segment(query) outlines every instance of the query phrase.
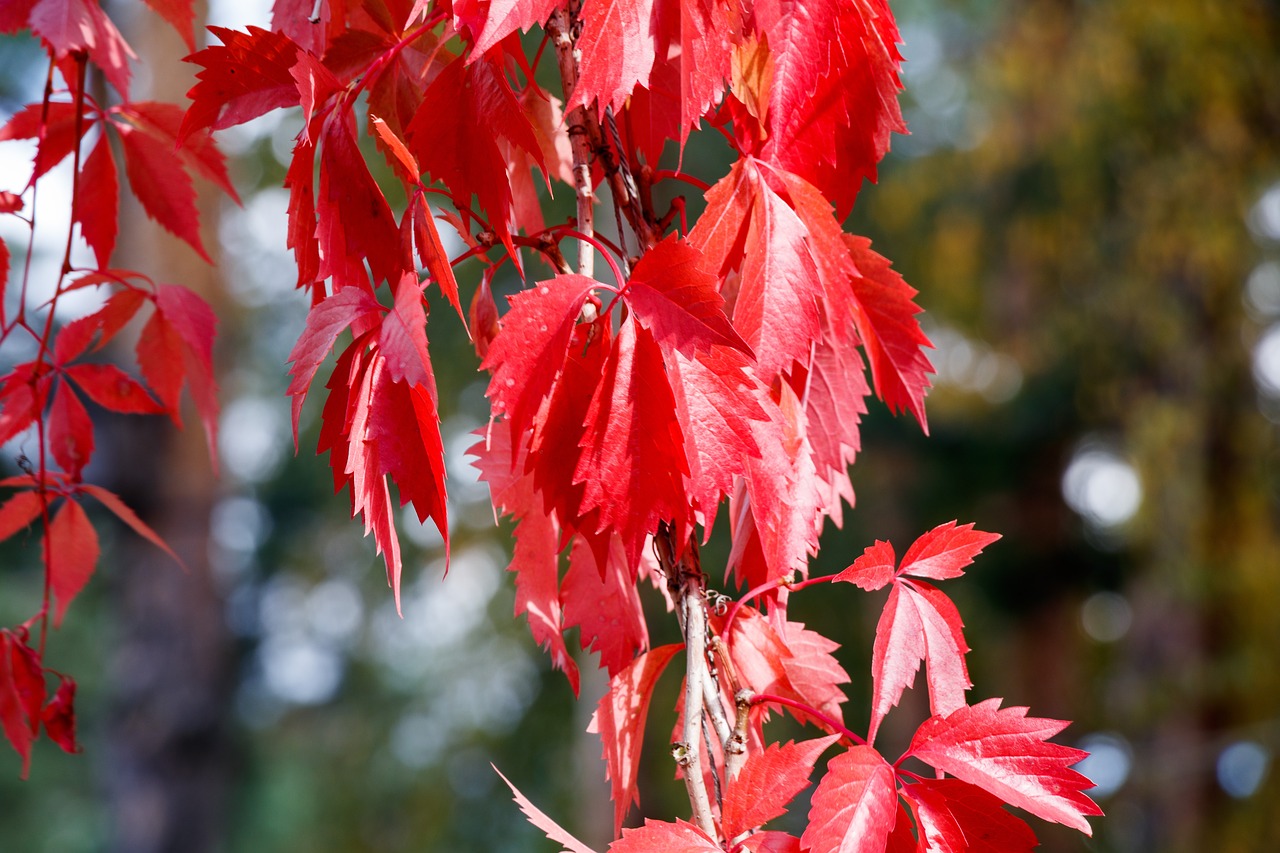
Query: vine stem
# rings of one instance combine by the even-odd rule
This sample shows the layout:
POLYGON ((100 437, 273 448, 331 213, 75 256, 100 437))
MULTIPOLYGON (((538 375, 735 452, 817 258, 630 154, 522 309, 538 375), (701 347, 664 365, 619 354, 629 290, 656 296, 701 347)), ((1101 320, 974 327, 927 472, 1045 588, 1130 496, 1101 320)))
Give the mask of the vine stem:
POLYGON ((660 564, 671 588, 678 598, 677 613, 684 636, 686 667, 684 691, 684 717, 680 740, 672 751, 681 769, 691 807, 693 823, 709 836, 716 837, 714 818, 701 760, 703 746, 705 685, 710 677, 707 668, 708 631, 705 604, 705 577, 701 571, 695 543, 689 542, 681 556, 677 559, 673 531, 665 522, 660 525, 654 540, 660 564))
MULTIPOLYGON (((585 106, 579 105, 568 111, 566 118, 571 146, 577 217, 577 230, 590 237, 594 234, 594 198, 591 176, 591 143, 585 106)), ((566 102, 571 99, 578 81, 578 61, 572 14, 562 7, 551 15, 546 27, 556 51, 560 75, 566 102)), ((587 277, 594 277, 594 246, 585 241, 579 244, 578 273, 587 277)))
POLYGON ((819 721, 836 733, 858 745, 866 745, 865 739, 848 729, 839 721, 819 711, 806 703, 773 694, 758 693, 753 695, 748 701, 749 705, 773 704, 790 707, 801 711, 819 721))

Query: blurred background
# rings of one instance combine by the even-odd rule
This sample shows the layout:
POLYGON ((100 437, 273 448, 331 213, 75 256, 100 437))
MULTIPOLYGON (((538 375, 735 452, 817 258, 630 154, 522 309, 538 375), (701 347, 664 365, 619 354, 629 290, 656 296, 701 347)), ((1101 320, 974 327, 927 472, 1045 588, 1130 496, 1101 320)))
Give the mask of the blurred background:
MULTIPOLYGON (((904 106, 912 135, 896 138, 877 185, 864 188, 851 222, 919 291, 938 375, 929 402, 930 436, 871 401, 853 477, 858 499, 842 530, 828 529, 813 573, 838 572, 878 537, 903 549, 918 534, 953 517, 1004 535, 950 591, 966 620, 975 698, 997 696, 1042 716, 1075 720, 1060 739, 1092 752, 1083 768, 1107 817, 1095 820, 1092 840, 1031 818, 1046 851, 1267 851, 1280 849, 1280 524, 1280 2, 903 0, 894 4, 905 43, 904 106)), ((199 288, 220 312, 221 478, 213 477, 198 428, 102 417, 93 478, 121 493, 183 554, 189 573, 103 518, 104 563, 50 646, 48 664, 79 679, 80 757, 38 743, 29 781, 19 782, 17 756, 0 757, 0 848, 39 851, 481 851, 554 849, 522 816, 489 766, 492 761, 545 811, 592 844, 606 844, 609 812, 598 740, 583 733, 601 683, 586 680, 582 706, 512 615, 508 524, 497 524, 464 454, 487 415, 483 380, 461 328, 439 309, 430 326, 449 464, 453 558, 445 579, 439 535, 405 516, 404 619, 397 617, 382 567, 314 449, 318 405, 305 409, 299 453, 291 445, 284 363, 306 312, 285 243, 284 170, 300 117, 276 114, 221 135, 244 207, 208 196, 205 237, 220 265, 210 269, 127 208, 116 264, 199 288)), ((884 595, 795 597, 795 616, 842 643, 853 727, 865 726, 871 637, 884 595)), ((110 2, 109 11, 144 55, 134 94, 179 101, 192 80, 175 71, 182 45, 134 3, 110 2)), ((665 819, 688 811, 667 756, 671 704, 659 696, 651 719, 641 811, 665 819)), ((14 539, 0 547, 0 624, 16 624, 38 609, 41 575, 29 542, 14 539)), ((0 120, 40 96, 44 59, 29 38, 0 39, 0 120)), ((904 745, 928 706, 914 690, 885 724, 882 747, 904 745)), ((263 4, 221 1, 209 10, 212 24, 269 25, 263 4)), ((685 170, 715 177, 728 161, 718 142, 697 140, 685 156, 685 170)), ((0 144, 0 189, 20 189, 31 150, 0 144)), ((655 643, 675 636, 655 599, 655 643)), ((58 264, 57 251, 37 245, 35 263, 58 264)), ((24 236, 3 232, 17 259, 24 236)), ((704 562, 724 560, 718 540, 704 562)))

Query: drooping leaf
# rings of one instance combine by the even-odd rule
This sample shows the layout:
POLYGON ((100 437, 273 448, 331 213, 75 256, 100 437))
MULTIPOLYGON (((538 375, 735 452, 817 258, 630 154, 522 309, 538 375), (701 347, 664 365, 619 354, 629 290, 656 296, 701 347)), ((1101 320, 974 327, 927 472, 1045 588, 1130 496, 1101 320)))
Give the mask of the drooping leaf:
POLYGON ((137 57, 98 3, 93 0, 37 0, 31 9, 28 23, 33 32, 49 46, 55 58, 63 59, 73 54, 83 52, 97 67, 101 68, 108 82, 123 96, 128 98, 131 75, 129 60, 137 57))
POLYGON ((583 6, 582 33, 575 47, 581 51, 580 70, 576 87, 569 97, 566 108, 596 104, 602 116, 608 106, 617 112, 637 85, 647 85, 656 55, 656 43, 653 31, 653 0, 600 0, 583 6))
POLYGON ((80 491, 90 494, 135 532, 162 550, 181 566, 183 562, 177 555, 152 528, 140 519, 136 513, 115 494, 102 487, 86 483, 79 486, 80 491))
POLYGON ((867 746, 855 746, 829 760, 827 772, 820 781, 813 795, 808 825, 801 837, 801 846, 808 853, 883 853, 896 819, 897 805, 894 770, 875 750, 867 746))
POLYGON ((67 676, 59 675, 60 682, 53 697, 44 708, 41 714, 41 720, 49 737, 64 751, 70 753, 80 752, 76 737, 76 725, 74 709, 74 701, 76 689, 76 682, 67 676))
POLYGON ((31 746, 38 732, 38 719, 34 722, 28 718, 18 684, 24 676, 22 669, 25 664, 24 656, 18 647, 25 644, 8 629, 0 631, 0 725, 7 739, 22 760, 21 776, 24 780, 29 773, 31 746))
POLYGON ((301 409, 317 369, 331 351, 339 335, 351 325, 369 321, 379 313, 379 304, 366 289, 352 287, 341 290, 314 306, 308 313, 304 327, 288 358, 292 365, 289 371, 292 378, 287 392, 292 398, 292 418, 294 437, 296 442, 301 409))
POLYGON ((47 425, 49 447, 54 459, 62 470, 74 481, 79 481, 84 467, 88 464, 95 446, 92 422, 84 405, 67 382, 59 382, 55 391, 47 425))
POLYGON ((83 162, 76 194, 72 202, 72 217, 74 222, 79 223, 82 236, 93 251, 99 266, 106 267, 114 250, 118 227, 119 188, 116 167, 107 136, 103 134, 83 162))
POLYGON ((617 537, 611 537, 604 566, 599 566, 590 546, 582 537, 576 537, 570 555, 570 564, 561 589, 565 628, 579 626, 583 649, 599 653, 601 666, 615 676, 629 665, 637 652, 648 648, 648 633, 636 586, 636 577, 617 537))
POLYGON ((660 351, 650 333, 628 317, 616 337, 583 424, 582 453, 573 477, 584 486, 582 511, 599 510, 598 531, 617 531, 630 564, 636 565, 646 536, 654 533, 660 520, 669 522, 683 535, 689 520, 684 485, 689 470, 675 404, 660 351))
POLYGON ((817 759, 840 736, 832 735, 799 743, 771 744, 762 752, 751 753, 737 776, 727 782, 721 816, 724 835, 734 839, 743 832, 757 828, 786 812, 786 807, 795 796, 810 784, 810 775, 817 759))
POLYGON ((864 238, 846 234, 845 239, 859 273, 853 280, 853 289, 859 307, 855 314, 858 330, 869 359, 877 394, 892 411, 911 411, 927 434, 924 397, 931 384, 929 377, 934 369, 922 349, 932 345, 921 329, 917 317, 921 310, 912 300, 916 293, 890 265, 888 261, 870 249, 870 242, 864 238))
POLYGON ((149 7, 172 26, 185 43, 188 50, 194 52, 195 46, 193 29, 195 13, 193 0, 144 0, 149 7))
POLYGON ((156 137, 125 123, 117 123, 125 159, 125 171, 133 192, 150 218, 187 243, 206 261, 212 263, 201 238, 194 186, 191 179, 170 147, 156 137))
POLYGON ((1034 833, 1024 821, 1004 809, 998 798, 975 786, 957 779, 924 779, 915 784, 904 786, 904 794, 914 803, 927 851, 939 853, 1029 853, 1039 845, 1034 833))
POLYGON ((610 687, 598 706, 588 730, 600 734, 604 745, 604 758, 607 766, 615 811, 614 830, 616 836, 631 805, 639 800, 636 782, 645 725, 649 706, 655 684, 674 654, 682 648, 678 643, 654 648, 638 657, 622 671, 610 679, 610 687))
POLYGON ((94 570, 100 551, 98 538, 83 508, 76 501, 68 499, 62 505, 51 521, 47 535, 50 559, 47 568, 55 601, 55 626, 60 625, 67 608, 88 581, 94 570))
POLYGON ((907 752, 944 772, 983 789, 1007 803, 1023 809, 1046 820, 1061 823, 1091 836, 1091 828, 1085 816, 1102 814, 1097 805, 1082 792, 1093 784, 1070 766, 1085 758, 1085 751, 1047 741, 1068 726, 1068 722, 1027 716, 1027 707, 999 708, 1001 700, 995 697, 973 706, 964 706, 944 717, 935 715, 921 724, 907 752))
POLYGON ((514 800, 531 823, 546 834, 549 839, 558 842, 570 853, 595 853, 591 849, 575 838, 529 801, 495 766, 494 769, 512 791, 514 800))

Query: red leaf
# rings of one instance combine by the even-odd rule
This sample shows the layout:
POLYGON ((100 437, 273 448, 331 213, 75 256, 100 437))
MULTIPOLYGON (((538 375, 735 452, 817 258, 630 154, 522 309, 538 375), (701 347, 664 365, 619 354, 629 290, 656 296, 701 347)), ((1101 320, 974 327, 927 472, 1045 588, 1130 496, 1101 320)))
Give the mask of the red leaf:
POLYGON ((801 853, 800 840, 786 833, 778 831, 763 831, 750 836, 742 842, 741 849, 757 853, 801 853))
POLYGON ((850 682, 849 676, 831 653, 839 648, 839 644, 805 627, 802 623, 787 621, 784 626, 788 654, 782 661, 784 670, 795 694, 807 704, 836 720, 842 720, 841 705, 847 698, 837 685, 850 682))
POLYGON ((331 351, 338 336, 351 325, 367 323, 379 313, 380 307, 372 295, 362 288, 350 287, 341 290, 312 307, 307 316, 304 327, 288 358, 292 365, 289 371, 292 378, 287 392, 292 398, 292 419, 295 445, 301 409, 317 369, 331 351))
POLYGON ((320 186, 316 204, 321 262, 318 277, 335 276, 335 290, 352 285, 364 286, 368 278, 362 261, 367 260, 375 282, 386 281, 393 285, 399 281, 404 265, 399 230, 386 198, 372 176, 347 123, 335 121, 326 123, 319 164, 320 186))
POLYGON ((29 526, 35 519, 41 515, 43 504, 39 493, 32 491, 21 491, 12 495, 0 508, 0 542, 29 526))
POLYGON ((724 300, 718 291, 716 277, 705 271, 702 253, 673 234, 647 251, 636 265, 623 291, 623 297, 640 325, 649 331, 664 351, 675 349, 691 359, 696 352, 708 352, 717 344, 736 348, 751 356, 750 348, 734 328, 724 311, 724 300))
POLYGON ((613 677, 630 664, 637 650, 647 649, 649 641, 647 629, 636 586, 636 574, 631 570, 626 556, 617 537, 611 537, 604 566, 599 567, 588 543, 580 536, 575 538, 570 557, 570 566, 562 585, 561 594, 564 610, 564 624, 565 628, 581 626, 580 638, 583 649, 600 653, 600 663, 613 677))
POLYGON ((696 128, 699 119, 720 100, 729 70, 729 53, 726 48, 733 38, 737 12, 728 4, 716 2, 684 2, 680 0, 654 0, 654 25, 657 63, 649 77, 649 86, 654 88, 662 69, 674 74, 673 92, 678 108, 676 115, 677 132, 671 135, 682 147, 690 130, 696 128))
POLYGON ((934 714, 946 714, 964 705, 964 692, 971 687, 964 656, 969 649, 963 637, 961 617, 951 600, 937 588, 922 582, 903 582, 894 584, 878 625, 873 654, 873 706, 869 740, 873 740, 883 716, 898 703, 904 690, 913 683, 921 660, 927 661, 927 676, 931 708, 934 714))
POLYGON ((836 575, 832 580, 852 583, 867 591, 877 590, 892 582, 896 575, 896 556, 890 542, 877 540, 874 545, 867 547, 863 554, 844 570, 836 575))
POLYGON ((68 677, 59 675, 60 682, 54 696, 44 708, 41 718, 48 736, 66 752, 75 753, 80 751, 76 739, 74 700, 76 689, 76 682, 68 677))
POLYGON ((419 195, 414 201, 412 224, 419 260, 466 324, 466 319, 462 312, 457 282, 434 220, 424 199, 419 195))
POLYGON ((731 839, 746 831, 752 830, 785 813, 787 804, 810 783, 810 775, 817 758, 840 736, 831 736, 783 745, 771 744, 762 752, 752 752, 736 777, 728 781, 722 808, 722 824, 724 836, 731 839))
POLYGON ((566 626, 560 597, 559 580, 559 532, 552 519, 536 506, 530 506, 514 530, 515 542, 512 560, 508 569, 516 573, 515 615, 526 614, 533 639, 550 654, 554 666, 564 672, 576 697, 579 692, 580 682, 577 664, 569 653, 563 635, 566 626))
POLYGON ((204 68, 196 75, 199 81, 186 95, 193 101, 183 120, 179 134, 180 143, 197 131, 207 128, 218 130, 245 122, 279 108, 299 105, 299 92, 290 71, 298 56, 298 46, 285 35, 251 26, 243 33, 221 27, 210 27, 209 31, 224 44, 209 46, 185 59, 204 68))
POLYGON ((610 680, 609 690, 600 701, 588 730, 601 734, 615 810, 614 833, 618 832, 629 808, 639 800, 636 782, 648 708, 656 682, 675 653, 683 647, 679 643, 657 647, 641 655, 610 680))
POLYGON ((681 820, 671 823, 646 819, 643 827, 623 829, 621 838, 610 845, 608 849, 609 853, 722 853, 723 849, 717 841, 692 824, 681 820))
POLYGON ((661 353, 651 335, 629 318, 622 323, 583 423, 582 450, 573 478, 584 485, 581 512, 599 509, 599 532, 610 528, 619 534, 630 564, 636 566, 646 536, 655 531, 660 520, 671 522, 679 534, 678 541, 684 541, 688 520, 683 478, 689 475, 689 466, 684 454, 684 443, 661 353))
POLYGON ((471 55, 478 56, 486 53, 508 36, 518 30, 527 32, 533 25, 545 23, 557 4, 556 0, 493 0, 488 5, 487 16, 472 48, 471 55))
POLYGON ((144 131, 123 123, 116 123, 125 157, 125 171, 134 194, 149 217, 171 233, 188 243, 205 261, 212 262, 204 247, 201 237, 193 183, 170 146, 144 131))
POLYGON ((904 793, 914 802, 925 849, 939 853, 1030 853, 1038 844, 1035 834, 1024 821, 1005 810, 998 798, 966 782, 955 779, 923 779, 919 783, 905 786, 904 793))
POLYGON ((66 500, 51 522, 47 533, 50 557, 47 569, 56 603, 54 625, 60 625, 67 608, 92 575, 100 552, 98 538, 83 508, 73 500, 66 500))
POLYGON ((656 45, 653 33, 653 0, 598 0, 585 6, 582 15, 582 33, 576 44, 576 49, 581 52, 580 69, 577 83, 567 102, 567 110, 578 106, 591 106, 595 101, 602 116, 607 106, 618 112, 637 85, 646 86, 656 57, 656 45))
POLYGON ((1000 535, 973 530, 973 523, 957 526, 954 520, 937 527, 918 538, 904 556, 899 574, 940 580, 962 576, 964 568, 972 563, 974 557, 988 545, 1000 539, 1000 535))
POLYGON ((109 82, 124 97, 128 97, 130 76, 129 60, 137 57, 98 3, 93 0, 37 0, 31 11, 29 22, 32 31, 50 46, 56 58, 60 59, 82 51, 101 69, 109 82))
POLYGON ((48 421, 48 441, 53 457, 61 469, 74 481, 78 481, 94 450, 93 424, 82 402, 66 382, 59 382, 55 391, 48 421))
POLYGON ((118 496, 102 487, 87 483, 79 485, 79 490, 89 494, 95 498, 135 532, 162 550, 181 566, 183 562, 155 531, 138 517, 118 496))
POLYGON ((899 274, 892 270, 888 261, 871 250, 869 240, 846 234, 845 239, 860 275, 853 277, 853 289, 859 308, 855 314, 858 330, 868 355, 878 396, 893 411, 911 410, 927 434, 924 397, 931 384, 929 376, 934 370, 922 348, 932 346, 920 328, 916 315, 922 310, 912 301, 917 292, 907 284, 899 274))
POLYGON ((1066 721, 1027 717, 1027 707, 999 708, 1000 699, 989 699, 973 706, 963 706, 945 717, 935 716, 924 722, 917 731, 907 752, 942 771, 981 788, 1006 802, 1047 820, 1060 823, 1091 836, 1091 828, 1085 816, 1102 814, 1096 804, 1082 793, 1093 784, 1070 766, 1085 758, 1086 752, 1047 741, 1068 726, 1066 721))
POLYGON ((24 780, 29 773, 31 745, 38 732, 38 721, 32 721, 28 719, 20 694, 18 682, 22 677, 19 671, 23 665, 23 657, 17 647, 24 644, 7 629, 0 632, 0 726, 9 742, 22 759, 21 775, 24 780))
POLYGON ((408 147, 431 177, 444 183, 461 209, 468 207, 473 193, 489 218, 489 225, 514 257, 517 253, 511 239, 512 193, 498 139, 502 138, 525 151, 545 175, 546 168, 535 132, 499 65, 473 56, 460 57, 447 65, 427 88, 420 106, 406 130, 408 147), (440 122, 441 115, 449 116, 449 122, 440 122))
POLYGON ((193 0, 145 0, 148 6, 167 22, 171 24, 185 43, 188 51, 195 51, 195 46, 193 30, 194 18, 193 0))
POLYGON ((47 381, 37 380, 34 375, 35 363, 29 362, 14 367, 0 385, 0 398, 3 402, 3 409, 0 413, 0 444, 4 444, 32 424, 43 409, 47 398, 47 381), (38 385, 38 392, 32 387, 38 385))
POLYGON ((178 151, 183 163, 216 184, 239 204, 239 199, 227 173, 225 158, 206 129, 179 138, 184 115, 182 109, 175 104, 156 101, 134 101, 113 107, 107 112, 124 118, 157 139, 164 145, 178 151))
POLYGON ((515 801, 531 823, 546 834, 548 838, 561 844, 570 853, 595 853, 590 849, 580 842, 534 805, 494 766, 494 769, 511 790, 515 801))
POLYGON ((164 412, 164 408, 156 403, 143 387, 122 370, 110 364, 78 364, 65 367, 64 371, 89 398, 99 405, 116 412, 136 414, 156 414, 164 412))
POLYGON ((493 413, 510 421, 513 435, 522 435, 531 425, 545 397, 550 393, 565 359, 574 327, 583 303, 598 283, 591 279, 576 275, 561 275, 510 297, 511 308, 500 321, 500 333, 493 341, 482 367, 492 375, 486 394, 491 402, 493 413))
POLYGON ((284 181, 289 193, 287 246, 293 250, 298 268, 298 287, 307 286, 320 279, 319 270, 320 266, 319 243, 316 233, 317 226, 313 180, 315 145, 300 139, 294 148, 293 155, 284 181))
POLYGON ((144 326, 138 340, 135 351, 140 371, 145 381, 165 408, 172 420, 181 425, 180 393, 185 380, 184 345, 181 337, 161 311, 156 310, 144 326))
POLYGON ((895 47, 900 38, 886 0, 858 0, 846 3, 800 3, 771 1, 758 3, 755 9, 755 30, 767 35, 774 62, 766 135, 761 156, 804 178, 835 203, 840 220, 847 216, 864 177, 874 179, 876 162, 888 151, 891 132, 905 132, 898 103, 900 55, 895 47))
POLYGON ((426 326, 427 319, 422 300, 421 286, 415 273, 406 272, 394 286, 394 308, 382 318, 378 342, 379 350, 386 360, 387 368, 393 381, 407 383, 412 386, 424 385, 434 390, 434 384, 427 347, 426 326))
POLYGON ((99 266, 106 267, 114 250, 118 228, 119 188, 115 164, 107 136, 103 133, 82 165, 77 191, 72 203, 72 220, 80 224, 82 236, 93 251, 99 266))
POLYGON ((723 276, 732 269, 741 269, 740 285, 732 310, 733 324, 755 351, 758 373, 766 383, 790 368, 793 361, 807 362, 812 344, 821 334, 819 300, 822 291, 817 260, 807 240, 808 230, 795 212, 765 181, 757 162, 748 156, 735 163, 730 173, 706 193, 707 208, 690 235, 690 242, 704 251, 709 267, 723 276))
POLYGON ((808 825, 801 838, 801 847, 809 853, 883 853, 896 818, 897 804, 894 769, 873 749, 867 746, 855 746, 833 758, 813 795, 808 825))
POLYGON ((31 181, 36 181, 72 153, 94 123, 90 121, 82 121, 77 137, 76 106, 71 103, 52 101, 46 105, 39 103, 29 104, 12 116, 0 131, 0 141, 23 139, 39 139, 40 143, 35 160, 31 181))

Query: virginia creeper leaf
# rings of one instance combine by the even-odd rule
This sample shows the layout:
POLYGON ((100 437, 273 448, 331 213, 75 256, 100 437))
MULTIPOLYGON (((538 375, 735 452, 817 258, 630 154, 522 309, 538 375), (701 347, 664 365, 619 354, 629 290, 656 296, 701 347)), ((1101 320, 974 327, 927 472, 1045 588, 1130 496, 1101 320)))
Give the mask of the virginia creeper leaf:
POLYGON ((29 526, 35 519, 41 515, 43 503, 39 493, 34 491, 19 491, 11 496, 0 507, 0 541, 7 539, 19 531, 29 526))
POLYGON ((743 832, 756 828, 785 813, 787 804, 810 783, 810 775, 817 758, 840 736, 832 735, 799 743, 771 744, 762 752, 752 752, 737 776, 728 781, 722 808, 721 818, 724 835, 728 838, 735 838, 743 832))
POLYGON ((534 805, 494 766, 494 769, 512 791, 514 800, 531 823, 546 834, 549 839, 558 842, 570 853, 593 853, 595 852, 580 842, 534 805))
POLYGON ((674 654, 682 648, 679 643, 654 648, 638 657, 610 680, 609 690, 600 701, 588 730, 600 734, 604 747, 604 758, 607 765, 615 811, 614 830, 616 836, 631 805, 639 801, 636 782, 647 712, 655 684, 674 654))
POLYGON ((185 60, 203 67, 196 75, 198 81, 186 95, 192 102, 183 120, 179 134, 179 143, 198 130, 207 128, 218 130, 248 121, 276 109, 299 105, 300 98, 296 83, 290 72, 298 54, 299 47, 284 34, 250 26, 242 32, 214 26, 208 30, 223 43, 205 48, 185 60))
POLYGON ((927 851, 941 853, 1030 853, 1038 844, 1035 834, 1024 821, 1005 810, 998 798, 975 786, 957 779, 923 779, 919 783, 904 786, 904 794, 913 801, 927 851))
POLYGON ((899 574, 939 580, 962 576, 964 568, 972 563, 974 557, 988 545, 998 540, 1001 535, 974 530, 972 523, 958 526, 954 520, 937 527, 917 539, 904 555, 899 574))
POLYGON ((801 846, 808 853, 883 853, 895 822, 897 806, 894 769, 875 750, 867 746, 853 746, 847 751, 832 758, 812 797, 808 826, 801 837, 801 846))
POLYGON ((88 581, 94 570, 100 551, 98 538, 83 508, 76 501, 68 499, 53 517, 47 534, 50 559, 47 568, 56 604, 54 625, 60 625, 67 608, 88 581))
POLYGON ((94 497, 135 532, 169 555, 178 565, 183 565, 182 561, 155 531, 138 517, 135 512, 116 495, 106 489, 96 485, 86 483, 79 486, 79 490, 94 497))
POLYGON ((113 411, 132 414, 162 414, 165 410, 131 377, 119 368, 109 364, 74 364, 63 369, 66 374, 95 403, 113 411))
POLYGON ((1060 823, 1091 836, 1091 828, 1085 816, 1102 814, 1096 804, 1081 792, 1093 786, 1089 780, 1070 767, 1085 757, 1085 751, 1047 741, 1068 726, 1068 722, 1027 716, 1027 707, 999 708, 1001 700, 995 697, 973 706, 964 706, 945 716, 934 716, 922 723, 913 738, 908 753, 944 772, 982 788, 1005 802, 1047 820, 1060 823))
POLYGON ((610 845, 608 849, 609 853, 702 853, 721 853, 722 849, 719 843, 693 824, 680 820, 673 823, 646 819, 643 827, 623 829, 621 838, 610 845))

